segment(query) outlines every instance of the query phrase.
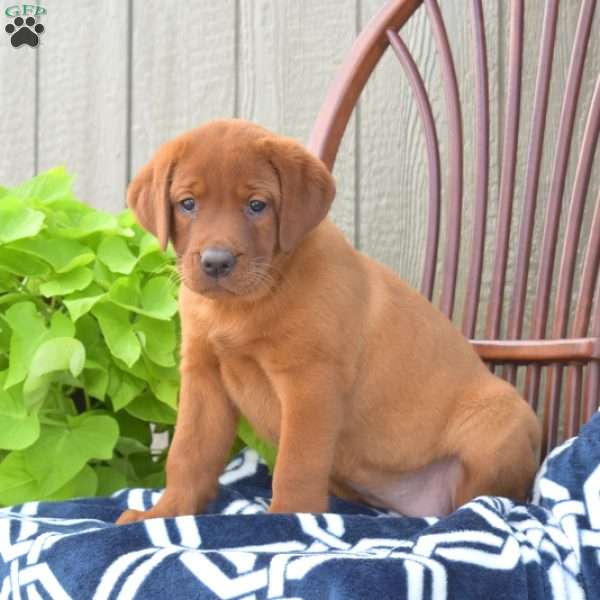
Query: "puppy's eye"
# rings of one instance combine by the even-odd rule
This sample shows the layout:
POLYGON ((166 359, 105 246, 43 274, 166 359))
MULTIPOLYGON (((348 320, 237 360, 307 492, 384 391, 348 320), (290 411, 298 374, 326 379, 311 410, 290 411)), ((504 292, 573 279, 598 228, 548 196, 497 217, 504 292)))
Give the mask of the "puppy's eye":
POLYGON ((256 215, 262 212, 266 208, 267 204, 265 201, 258 199, 251 199, 248 204, 248 209, 251 214, 256 215))
POLYGON ((189 197, 190 198, 186 198, 179 202, 180 207, 183 211, 188 213, 192 212, 195 208, 196 206, 196 202, 193 198, 189 197))

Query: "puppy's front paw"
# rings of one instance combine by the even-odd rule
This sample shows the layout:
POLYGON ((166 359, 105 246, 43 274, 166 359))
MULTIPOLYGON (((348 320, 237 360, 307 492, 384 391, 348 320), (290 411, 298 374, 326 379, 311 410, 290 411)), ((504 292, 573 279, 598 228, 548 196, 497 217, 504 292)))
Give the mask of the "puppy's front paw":
POLYGON ((141 511, 130 509, 123 512, 119 517, 116 522, 117 525, 121 525, 128 524, 143 520, 148 518, 152 518, 147 514, 151 511, 141 511))
POLYGON ((196 510, 186 507, 170 504, 159 504, 145 511, 141 511, 133 509, 129 509, 123 512, 117 520, 115 524, 119 525, 128 524, 144 520, 155 518, 171 518, 179 516, 196 514, 201 511, 196 510))

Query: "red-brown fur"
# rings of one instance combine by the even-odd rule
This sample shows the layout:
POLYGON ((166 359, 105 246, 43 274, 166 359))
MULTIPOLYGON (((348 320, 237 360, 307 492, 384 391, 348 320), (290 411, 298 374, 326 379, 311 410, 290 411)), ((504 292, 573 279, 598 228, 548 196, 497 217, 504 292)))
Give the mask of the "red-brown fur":
POLYGON ((278 447, 270 512, 327 511, 329 492, 413 514, 446 513, 479 494, 497 494, 525 500, 535 472, 540 429, 535 415, 512 386, 491 374, 462 335, 446 317, 387 268, 355 250, 326 215, 335 194, 334 182, 324 165, 294 141, 277 136, 253 124, 238 120, 221 120, 191 131, 164 145, 131 184, 128 199, 141 224, 159 237, 164 247, 170 238, 178 256, 182 280, 180 308, 183 329, 180 404, 176 431, 167 464, 167 488, 157 505, 147 512, 125 511, 119 522, 200 512, 213 497, 235 434, 238 416, 242 412, 260 435, 278 447), (211 279, 200 270, 199 255, 209 245, 225 246, 239 256, 235 270, 225 278, 211 279), (257 197, 268 201, 267 209, 257 217, 248 217, 247 202, 257 197), (177 203, 192 196, 200 206, 192 217, 183 213, 177 203))

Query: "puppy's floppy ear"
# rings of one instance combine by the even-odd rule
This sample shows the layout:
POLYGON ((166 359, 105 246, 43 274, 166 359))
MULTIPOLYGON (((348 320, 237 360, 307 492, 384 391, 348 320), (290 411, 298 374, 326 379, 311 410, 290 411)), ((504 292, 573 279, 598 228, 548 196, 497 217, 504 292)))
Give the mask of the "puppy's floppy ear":
POLYGON ((335 181, 326 166, 299 143, 292 139, 272 136, 260 139, 259 144, 266 157, 277 173, 279 179, 282 197, 279 212, 279 245, 283 252, 291 252, 305 235, 322 221, 327 214, 335 195, 335 181))
POLYGON ((169 197, 169 193, 174 162, 159 154, 149 163, 140 170, 129 186, 127 199, 128 205, 135 214, 140 225, 157 237, 163 250, 167 247, 171 233, 171 205, 169 197))

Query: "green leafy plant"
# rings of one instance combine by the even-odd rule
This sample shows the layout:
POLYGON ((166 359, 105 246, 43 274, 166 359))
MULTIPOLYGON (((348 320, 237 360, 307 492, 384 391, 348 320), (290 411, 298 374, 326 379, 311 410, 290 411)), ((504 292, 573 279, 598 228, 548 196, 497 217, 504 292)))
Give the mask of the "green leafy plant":
MULTIPOLYGON (((0 504, 8 505, 35 499, 62 499, 77 496, 104 495, 128 486, 164 486, 164 465, 167 449, 152 450, 153 433, 167 431, 170 440, 176 415, 179 380, 177 364, 180 333, 173 252, 162 252, 155 238, 138 227, 128 210, 116 215, 91 208, 73 197, 70 176, 61 168, 53 169, 14 189, 0 189, 0 504)), ((273 465, 274 450, 258 440, 246 422, 241 423, 235 448, 245 444, 255 448, 273 465)))

